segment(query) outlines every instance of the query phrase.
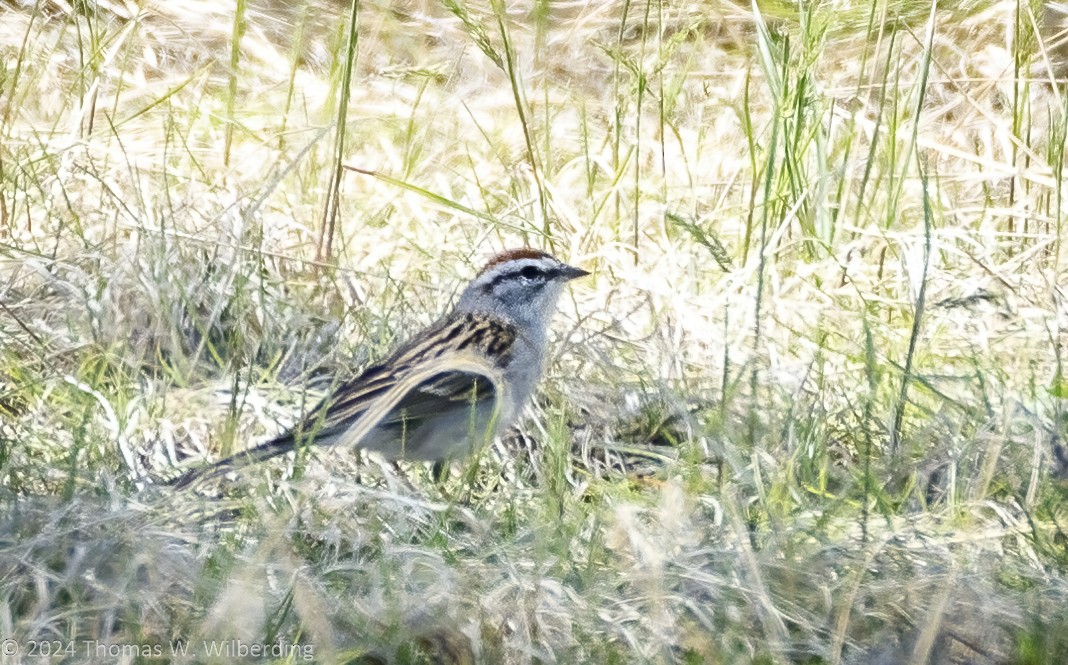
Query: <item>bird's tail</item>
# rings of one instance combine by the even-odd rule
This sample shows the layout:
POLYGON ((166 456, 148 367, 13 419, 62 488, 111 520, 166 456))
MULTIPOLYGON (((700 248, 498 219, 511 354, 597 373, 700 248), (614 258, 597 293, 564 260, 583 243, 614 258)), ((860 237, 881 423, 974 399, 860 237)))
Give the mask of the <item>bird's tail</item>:
POLYGON ((292 432, 282 435, 253 448, 238 453, 209 465, 192 469, 164 483, 177 489, 183 489, 202 481, 214 478, 250 465, 255 464, 292 451, 295 447, 296 442, 292 432))

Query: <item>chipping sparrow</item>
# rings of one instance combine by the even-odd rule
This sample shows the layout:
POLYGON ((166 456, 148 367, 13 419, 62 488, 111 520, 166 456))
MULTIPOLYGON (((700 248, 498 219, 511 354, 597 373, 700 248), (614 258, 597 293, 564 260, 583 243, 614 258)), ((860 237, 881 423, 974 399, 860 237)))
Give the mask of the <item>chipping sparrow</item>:
POLYGON ((503 252, 490 261, 465 289, 451 312, 398 348, 391 356, 335 389, 290 431, 258 446, 203 468, 191 470, 171 483, 179 487, 288 452, 298 446, 312 444, 352 447, 375 451, 390 459, 438 461, 466 457, 516 420, 541 376, 546 351, 548 326, 564 283, 590 273, 568 265, 542 251, 525 248, 503 252))

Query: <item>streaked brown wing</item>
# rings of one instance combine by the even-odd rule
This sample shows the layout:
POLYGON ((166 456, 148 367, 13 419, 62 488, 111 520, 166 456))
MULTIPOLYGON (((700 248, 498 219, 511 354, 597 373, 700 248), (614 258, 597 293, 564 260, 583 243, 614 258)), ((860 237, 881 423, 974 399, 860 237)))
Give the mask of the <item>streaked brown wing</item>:
MULTIPOLYGON (((435 334, 411 342, 401 347, 390 357, 337 388, 283 438, 310 432, 315 443, 329 445, 339 435, 346 431, 380 398, 409 375, 448 353, 471 351, 497 359, 497 366, 505 365, 517 337, 514 326, 476 314, 464 314, 438 327, 435 334)), ((492 379, 472 371, 443 371, 414 386, 380 422, 379 428, 406 427, 410 431, 429 416, 451 409, 464 402, 474 405, 494 397, 492 379)))
MULTIPOLYGON (((376 428, 382 430, 411 431, 421 425, 426 418, 466 405, 474 406, 494 397, 494 387, 491 379, 475 372, 461 371, 449 371, 434 375, 431 379, 417 384, 401 398, 397 405, 383 416, 376 428)), ((393 386, 392 382, 373 393, 363 392, 358 400, 342 394, 340 399, 334 400, 327 399, 288 433, 275 441, 285 439, 287 444, 291 444, 293 439, 307 435, 314 444, 329 445, 335 443, 336 438, 352 427, 367 410, 374 400, 393 386)))
POLYGON ((387 413, 379 423, 377 429, 393 432, 399 437, 402 431, 413 431, 425 423, 428 418, 458 409, 473 408, 495 399, 495 388, 491 377, 471 371, 450 371, 437 374, 429 379, 418 384, 402 398, 394 408, 387 413))

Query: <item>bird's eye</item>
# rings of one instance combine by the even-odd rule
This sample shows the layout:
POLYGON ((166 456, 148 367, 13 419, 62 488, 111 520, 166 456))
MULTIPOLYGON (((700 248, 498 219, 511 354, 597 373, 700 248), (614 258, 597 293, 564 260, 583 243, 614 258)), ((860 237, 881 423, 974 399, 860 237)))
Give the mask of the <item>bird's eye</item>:
POLYGON ((520 272, 520 276, 528 280, 533 280, 538 278, 542 276, 542 271, 535 266, 525 266, 520 272))

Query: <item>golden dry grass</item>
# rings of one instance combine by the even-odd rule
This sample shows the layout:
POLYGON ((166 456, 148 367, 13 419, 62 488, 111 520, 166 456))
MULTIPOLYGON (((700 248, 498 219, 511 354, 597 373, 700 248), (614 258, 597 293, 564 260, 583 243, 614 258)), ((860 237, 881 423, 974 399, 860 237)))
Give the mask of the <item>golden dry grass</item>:
POLYGON ((7 489, 0 541, 0 633, 26 650, 34 639, 78 640, 78 660, 115 661, 81 643, 156 647, 187 639, 208 660, 205 641, 311 645, 320 662, 557 662, 1056 663, 1068 658, 1068 605, 1062 351, 1068 319, 1061 211, 1066 119, 1059 7, 976 1, 945 8, 899 3, 742 6, 730 3, 361 3, 354 60, 346 94, 349 6, 257 1, 6 2, 0 7, 0 471, 7 489), (152 481, 285 428, 337 373, 348 374, 439 313, 487 255, 519 243, 544 247, 595 272, 563 303, 549 375, 522 428, 441 488, 419 466, 406 472, 335 458, 256 469, 223 500, 172 494, 152 481), (339 149, 339 103, 348 94, 339 149))

